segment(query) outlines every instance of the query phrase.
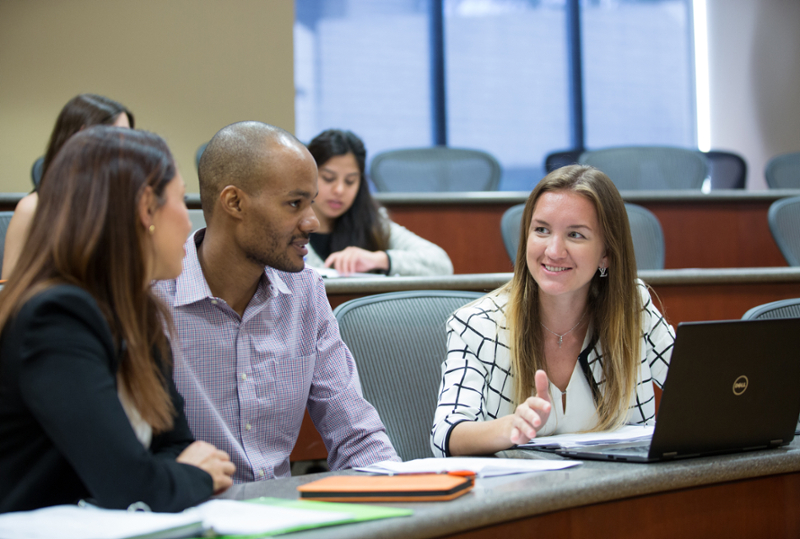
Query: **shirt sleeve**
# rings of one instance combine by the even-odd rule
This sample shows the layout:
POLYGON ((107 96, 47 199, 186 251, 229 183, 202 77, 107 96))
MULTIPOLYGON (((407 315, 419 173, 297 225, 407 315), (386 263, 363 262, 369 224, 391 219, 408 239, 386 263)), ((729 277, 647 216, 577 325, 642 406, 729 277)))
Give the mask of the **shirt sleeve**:
MULTIPOLYGON (((132 503, 143 500, 154 511, 180 511, 205 499, 212 494, 213 485, 210 475, 196 467, 175 462, 173 455, 190 440, 181 409, 173 431, 161 437, 156 448, 168 458, 157 458, 141 444, 136 437, 119 400, 116 387, 115 358, 107 325, 95 305, 82 295, 72 294, 39 304, 20 330, 26 332, 22 342, 20 385, 25 403, 54 445, 73 468, 91 495, 100 505, 110 508, 125 508, 132 503)), ((170 382, 170 391, 175 398, 174 387, 170 382)))
POLYGON ((376 410, 363 396, 354 358, 340 337, 338 325, 329 305, 321 278, 316 274, 312 293, 317 322, 316 330, 317 354, 307 405, 309 413, 327 448, 329 465, 332 470, 366 466, 385 460, 399 460, 376 410))
POLYGON ((399 224, 389 221, 389 247, 386 252, 390 260, 390 271, 392 275, 398 274, 408 276, 449 275, 453 274, 452 262, 446 252, 440 247, 431 242, 420 237, 399 224))
MULTIPOLYGON (((455 425, 463 421, 477 421, 486 419, 485 406, 485 393, 487 389, 490 366, 480 359, 476 350, 465 342, 469 335, 476 330, 469 325, 469 308, 456 312, 447 322, 447 355, 442 367, 442 377, 431 435, 431 445, 434 455, 438 457, 450 457, 449 446, 450 434, 455 425)), ((478 335, 482 343, 483 335, 478 335)))
POLYGON ((659 388, 663 388, 667 375, 675 338, 675 333, 672 327, 654 304, 653 299, 644 283, 640 283, 643 309, 642 329, 643 333, 643 344, 645 348, 645 360, 649 368, 653 381, 659 388))

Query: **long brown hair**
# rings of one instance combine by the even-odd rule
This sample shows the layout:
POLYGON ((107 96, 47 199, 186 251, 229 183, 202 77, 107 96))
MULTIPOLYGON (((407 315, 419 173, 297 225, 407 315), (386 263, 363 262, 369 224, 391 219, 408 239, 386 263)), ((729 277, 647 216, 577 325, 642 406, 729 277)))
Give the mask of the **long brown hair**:
POLYGON ((589 291, 588 306, 596 337, 602 349, 604 389, 596 404, 599 421, 595 430, 605 430, 624 423, 636 384, 640 360, 641 336, 641 299, 636 285, 637 272, 631 234, 624 203, 616 187, 604 173, 589 166, 571 165, 554 170, 537 185, 528 198, 523 216, 513 280, 500 290, 510 295, 505 316, 510 332, 512 367, 516 380, 516 404, 521 403, 535 390, 534 375, 537 369, 546 369, 544 354, 544 335, 540 324, 538 286, 527 266, 527 245, 530 225, 537 200, 544 192, 569 191, 581 195, 593 203, 604 240, 608 262, 608 277, 601 279, 598 272, 592 279, 589 291))
POLYGON ((171 319, 166 308, 151 292, 150 274, 153 261, 153 247, 139 218, 138 205, 146 187, 150 187, 159 203, 165 203, 165 188, 176 174, 173 158, 165 142, 155 134, 116 127, 96 126, 80 131, 67 141, 45 174, 47 181, 42 183, 37 210, 25 248, 5 287, 0 294, 0 327, 5 327, 10 318, 35 294, 58 284, 71 284, 83 288, 93 296, 107 321, 121 353, 119 376, 141 415, 158 432, 170 429, 175 411, 165 386, 163 371, 168 365, 154 361, 153 352, 157 351, 165 363, 169 355, 163 323, 171 328, 171 319))
POLYGON ((126 114, 131 128, 135 127, 134 115, 123 105, 109 98, 94 94, 79 94, 66 103, 59 114, 49 140, 43 164, 43 172, 46 172, 58 152, 65 142, 74 134, 84 128, 99 124, 112 125, 120 114, 126 114))
POLYGON ((389 248, 389 234, 380 216, 380 206, 370 194, 365 172, 366 150, 362 140, 350 131, 329 129, 316 136, 307 146, 318 167, 322 167, 330 158, 351 153, 354 157, 360 172, 360 184, 353 203, 349 209, 337 219, 331 234, 331 252, 337 252, 351 246, 355 246, 371 251, 381 251, 389 248))

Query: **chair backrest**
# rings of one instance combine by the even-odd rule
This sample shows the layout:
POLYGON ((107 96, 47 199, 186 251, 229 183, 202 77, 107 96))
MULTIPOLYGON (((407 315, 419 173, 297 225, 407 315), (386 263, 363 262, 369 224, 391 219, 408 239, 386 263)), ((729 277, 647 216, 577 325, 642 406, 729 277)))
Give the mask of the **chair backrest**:
POLYGON ((792 298, 768 303, 757 306, 750 309, 742 316, 742 320, 768 319, 800 318, 800 298, 792 298))
POLYGON ((196 169, 199 170, 199 166, 200 160, 208 144, 208 142, 205 143, 200 145, 197 150, 196 152, 195 159, 196 169))
POLYGON ((549 173, 556 169, 569 165, 578 163, 578 159, 579 159, 584 150, 572 149, 574 150, 567 150, 551 153, 546 156, 544 164, 545 172, 549 173))
POLYGON ((516 257, 519 247, 521 227, 521 221, 525 206, 525 204, 518 204, 507 209, 504 213, 501 219, 501 233, 505 247, 513 266, 516 262, 516 257))
POLYGON ((193 233, 199 229, 206 226, 202 209, 189 209, 188 211, 190 220, 192 224, 192 228, 191 233, 193 233))
POLYGON ((766 181, 770 188, 793 189, 800 188, 800 152, 779 155, 774 157, 768 161, 765 172, 766 181))
POLYGON ((584 152, 579 159, 579 163, 593 166, 604 172, 615 184, 619 190, 655 190, 700 189, 707 175, 707 159, 700 151, 673 147, 661 147, 633 146, 602 149, 584 152))
POLYGON ((398 454, 404 461, 419 458, 433 457, 429 440, 441 377, 441 365, 446 355, 446 319, 457 309, 483 295, 477 292, 427 290, 396 292, 360 298, 343 303, 334 310, 341 336, 355 357, 364 396, 376 409, 398 454))
POLYGON ((5 239, 8 226, 14 212, 12 211, 0 211, 0 271, 2 270, 2 266, 4 250, 5 239))
POLYGON ((34 188, 38 190, 41 180, 43 174, 43 170, 44 156, 41 156, 34 161, 31 170, 31 177, 34 187, 34 188))
POLYGON ((770 230, 776 243, 787 262, 791 266, 800 266, 800 197, 790 197, 775 201, 771 205, 768 212, 768 221, 770 230))
POLYGON ((380 153, 373 158, 370 168, 370 176, 377 190, 383 192, 451 192, 474 191, 492 191, 497 189, 501 174, 500 163, 489 153, 479 150, 442 147, 392 150, 380 153))
POLYGON ((707 159, 708 165, 708 173, 710 178, 712 190, 725 189, 744 189, 746 184, 747 170, 747 164, 743 157, 737 153, 724 151, 712 150, 713 151, 703 152, 707 159))
MULTIPOLYGON (((638 271, 639 270, 664 269, 665 263, 665 242, 662 228, 658 219, 652 212, 643 207, 633 204, 626 203, 625 206, 629 221, 638 271)), ((510 207, 504 214, 501 220, 501 231, 505 247, 513 265, 515 263, 519 244, 521 225, 521 220, 525 204, 520 204, 510 207)))

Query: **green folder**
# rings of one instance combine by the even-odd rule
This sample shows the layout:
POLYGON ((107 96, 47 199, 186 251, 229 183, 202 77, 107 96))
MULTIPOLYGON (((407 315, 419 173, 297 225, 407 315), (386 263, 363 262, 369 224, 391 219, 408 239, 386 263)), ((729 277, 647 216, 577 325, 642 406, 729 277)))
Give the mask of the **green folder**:
POLYGON ((302 525, 294 527, 251 535, 238 535, 218 536, 225 539, 255 539, 321 527, 329 526, 404 516, 410 516, 414 512, 410 509, 378 506, 361 504, 340 503, 300 500, 294 500, 266 497, 261 497, 245 501, 247 502, 274 506, 349 514, 355 515, 352 519, 331 523, 302 525))

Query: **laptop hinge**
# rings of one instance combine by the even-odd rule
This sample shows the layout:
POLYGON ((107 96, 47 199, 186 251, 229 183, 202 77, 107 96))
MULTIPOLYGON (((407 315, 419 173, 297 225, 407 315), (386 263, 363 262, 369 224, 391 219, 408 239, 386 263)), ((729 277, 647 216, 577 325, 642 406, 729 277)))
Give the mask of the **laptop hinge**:
POLYGON ((776 439, 778 440, 774 440, 770 441, 770 445, 773 446, 779 446, 783 444, 783 440, 781 439, 776 439))
POLYGON ((663 453, 662 456, 663 459, 668 459, 677 457, 677 452, 669 452, 667 453, 663 453))

